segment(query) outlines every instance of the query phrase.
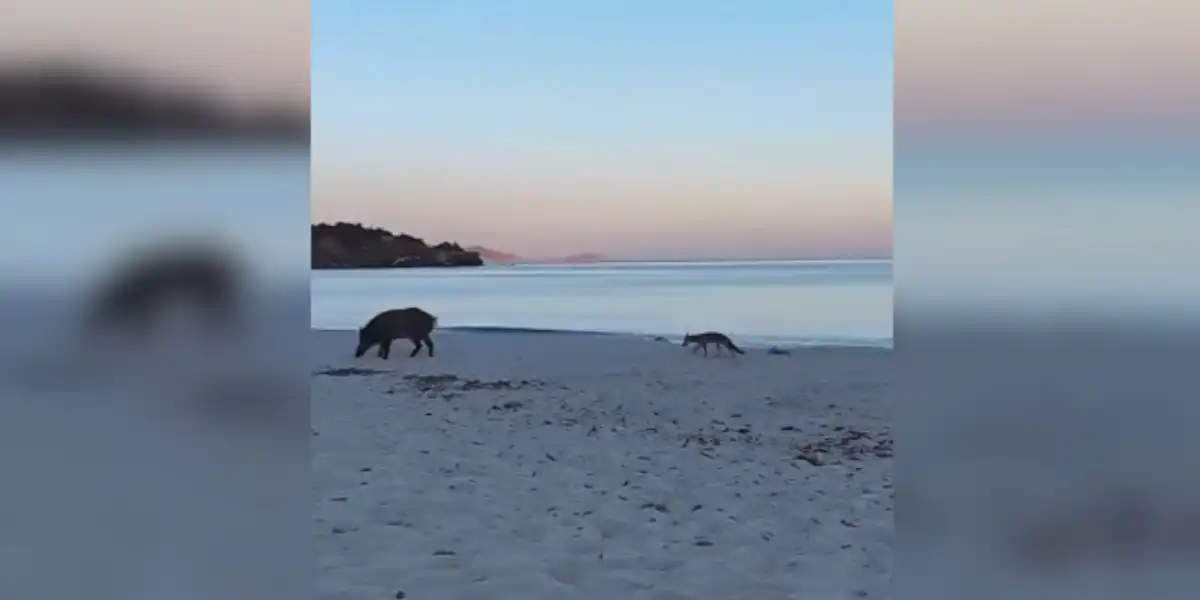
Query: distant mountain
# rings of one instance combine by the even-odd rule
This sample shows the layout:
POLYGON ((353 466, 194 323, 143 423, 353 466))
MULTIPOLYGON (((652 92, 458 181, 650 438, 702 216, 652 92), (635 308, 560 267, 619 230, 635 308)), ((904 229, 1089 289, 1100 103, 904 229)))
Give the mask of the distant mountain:
POLYGON ((582 253, 568 256, 557 260, 549 261, 547 262, 556 262, 578 264, 594 263, 599 262, 603 262, 607 259, 600 254, 592 253, 582 253))
POLYGON ((520 256, 510 253, 500 251, 480 246, 472 246, 465 249, 472 252, 478 253, 487 264, 507 264, 524 262, 520 256))
POLYGON ((473 246, 466 249, 468 251, 478 253, 487 264, 527 264, 531 263, 554 264, 580 264, 602 262, 606 259, 601 255, 594 253, 583 253, 570 255, 563 257, 523 257, 516 254, 479 246, 473 246))

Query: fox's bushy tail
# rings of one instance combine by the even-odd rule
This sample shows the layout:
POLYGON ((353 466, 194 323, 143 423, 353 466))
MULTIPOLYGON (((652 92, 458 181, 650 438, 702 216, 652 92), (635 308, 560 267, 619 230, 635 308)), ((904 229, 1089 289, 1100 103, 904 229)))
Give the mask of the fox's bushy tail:
POLYGON ((740 355, 744 355, 746 353, 731 341, 726 344, 730 350, 740 355))

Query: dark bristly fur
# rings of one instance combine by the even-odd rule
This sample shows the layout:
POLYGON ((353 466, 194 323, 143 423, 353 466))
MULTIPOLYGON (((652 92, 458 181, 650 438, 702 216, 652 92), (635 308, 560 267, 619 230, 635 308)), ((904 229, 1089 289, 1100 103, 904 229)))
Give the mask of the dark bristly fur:
POLYGON ((733 343, 727 335, 717 332, 710 331, 696 334, 686 334, 681 346, 685 347, 691 344, 697 346, 693 349, 693 353, 703 348, 703 354, 707 357, 707 349, 709 344, 714 344, 719 355, 722 348, 728 349, 731 353, 742 354, 746 353, 733 343))
POLYGON ((408 339, 415 344, 409 358, 415 357, 424 345, 430 357, 434 357, 434 344, 431 338, 431 334, 438 324, 436 317, 416 307, 393 309, 382 312, 375 316, 363 327, 359 329, 359 341, 355 353, 356 358, 361 357, 373 346, 379 345, 379 358, 388 359, 392 341, 398 339, 408 339))

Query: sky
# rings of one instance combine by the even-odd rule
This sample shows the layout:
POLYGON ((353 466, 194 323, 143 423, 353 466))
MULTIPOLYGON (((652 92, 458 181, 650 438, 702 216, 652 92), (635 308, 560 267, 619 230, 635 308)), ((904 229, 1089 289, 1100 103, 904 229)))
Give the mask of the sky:
POLYGON ((447 239, 539 258, 594 251, 615 259, 818 258, 890 256, 892 235, 892 10, 890 2, 659 0, 514 0, 502 3, 375 0, 356 2, 321 0, 311 7, 311 53, 313 221, 357 221, 438 241, 447 239))

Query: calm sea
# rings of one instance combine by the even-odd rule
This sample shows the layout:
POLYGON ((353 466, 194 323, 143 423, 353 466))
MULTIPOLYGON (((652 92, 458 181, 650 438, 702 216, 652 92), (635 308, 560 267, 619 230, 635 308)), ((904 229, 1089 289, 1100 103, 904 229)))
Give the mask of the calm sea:
POLYGON ((456 268, 312 272, 312 327, 319 329, 356 329, 379 310, 416 305, 438 315, 440 328, 544 330, 679 336, 688 331, 717 330, 731 333, 751 345, 784 343, 791 344, 891 346, 892 333, 892 265, 890 261, 848 261, 826 262, 774 261, 769 262, 607 263, 584 265, 527 265, 456 268))

